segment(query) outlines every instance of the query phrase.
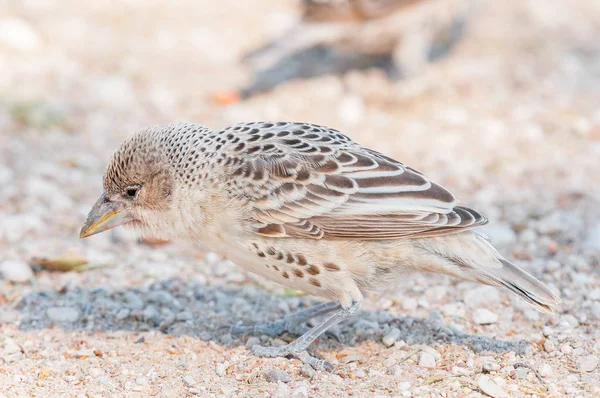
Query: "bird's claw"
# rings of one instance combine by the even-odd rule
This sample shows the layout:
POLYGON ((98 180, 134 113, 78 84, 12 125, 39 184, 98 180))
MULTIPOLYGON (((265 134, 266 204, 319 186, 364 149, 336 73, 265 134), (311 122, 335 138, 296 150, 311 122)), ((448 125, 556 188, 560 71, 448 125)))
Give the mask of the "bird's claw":
POLYGON ((289 343, 288 345, 277 347, 265 347, 257 345, 253 346, 250 351, 255 356, 272 358, 277 357, 285 357, 292 356, 313 367, 315 370, 333 372, 334 367, 330 362, 313 357, 305 350, 295 350, 289 343))

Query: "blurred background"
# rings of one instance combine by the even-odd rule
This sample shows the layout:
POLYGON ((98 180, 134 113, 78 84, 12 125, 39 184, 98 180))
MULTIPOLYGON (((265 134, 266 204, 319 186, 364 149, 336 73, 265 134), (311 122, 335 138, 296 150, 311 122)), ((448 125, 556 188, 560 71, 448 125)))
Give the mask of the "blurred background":
MULTIPOLYGON (((600 2, 585 0, 478 1, 474 0, 405 1, 397 8, 392 0, 353 2, 350 8, 318 10, 296 0, 215 1, 183 0, 177 2, 128 0, 93 2, 62 0, 0 0, 0 278, 0 304, 5 306, 4 324, 18 324, 25 315, 16 310, 20 297, 29 292, 70 287, 137 286, 173 276, 215 285, 256 283, 239 268, 181 243, 152 247, 119 230, 79 242, 77 233, 91 205, 100 193, 104 168, 117 145, 129 134, 150 124, 187 120, 217 128, 243 121, 268 120, 306 121, 337 128, 356 141, 395 158, 423 172, 455 193, 463 204, 480 210, 492 220, 486 230, 504 254, 561 292, 566 303, 551 324, 560 325, 564 318, 582 327, 599 324, 600 307, 600 2), (85 273, 40 272, 34 256, 104 266, 85 273)), ((470 311, 462 295, 469 287, 442 277, 416 276, 410 287, 401 287, 392 308, 413 315, 426 317, 431 309, 455 302, 470 311), (434 285, 444 293, 427 295, 434 285)), ((505 318, 537 323, 541 316, 505 297, 505 318)), ((585 344, 599 347, 597 327, 585 344)))

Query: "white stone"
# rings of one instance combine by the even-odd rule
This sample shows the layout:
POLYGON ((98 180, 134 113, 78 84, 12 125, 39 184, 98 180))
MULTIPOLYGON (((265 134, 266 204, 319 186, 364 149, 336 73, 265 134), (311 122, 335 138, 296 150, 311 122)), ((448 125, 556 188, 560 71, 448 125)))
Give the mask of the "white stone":
POLYGON ((546 340, 545 344, 544 342, 544 350, 549 353, 554 352, 556 348, 555 343, 549 340, 546 340))
POLYGON ((561 316, 560 320, 561 324, 562 325, 573 328, 579 326, 579 322, 574 316, 569 314, 564 314, 566 315, 561 316))
POLYGON ((577 365, 579 370, 583 372, 592 372, 598 366, 600 362, 600 358, 598 356, 594 355, 589 355, 579 358, 577 361, 577 365))
POLYGON ((568 344, 563 344, 560 349, 561 353, 568 355, 572 354, 573 348, 568 344))
POLYGON ((57 322, 72 322, 76 321, 79 317, 79 312, 76 308, 70 307, 52 307, 47 310, 47 315, 50 320, 57 322))
POLYGON ((286 398, 290 396, 290 393, 289 388, 286 384, 281 381, 277 381, 277 387, 273 396, 276 398, 286 398))
POLYGON ((482 391, 486 394, 494 398, 498 398, 509 397, 508 393, 501 387, 493 381, 490 377, 483 375, 477 380, 477 384, 482 391))
POLYGON ((485 361, 482 366, 484 370, 488 372, 501 370, 500 369, 500 365, 496 363, 489 361, 485 361))
POLYGON ((216 365, 215 371, 218 376, 222 377, 224 376, 226 371, 225 366, 223 363, 220 363, 216 365))
POLYGON ((446 304, 441 307, 441 311, 445 316, 454 317, 461 317, 461 318, 465 316, 465 305, 462 303, 456 302, 458 303, 452 303, 446 304))
POLYGON ((427 353, 431 355, 436 360, 442 359, 441 358, 441 354, 434 349, 434 348, 427 346, 422 346, 420 347, 422 351, 427 353))
POLYGON ((302 398, 309 397, 309 394, 308 389, 306 385, 301 385, 292 391, 291 396, 293 398, 302 398))
POLYGON ((19 283, 24 283, 30 280, 34 276, 33 272, 31 268, 27 263, 23 261, 13 260, 7 260, 0 263, 0 274, 3 278, 12 282, 19 283))
POLYGON ((104 375, 104 371, 102 369, 98 368, 91 368, 88 373, 92 378, 96 379, 104 375))
POLYGON ((435 359, 432 355, 426 352, 421 352, 419 357, 419 361, 418 365, 425 368, 435 368, 436 364, 435 359))
POLYGON ((187 375, 183 377, 183 381, 186 385, 190 387, 195 385, 196 383, 194 379, 191 375, 187 375))
POLYGON ((494 313, 484 308, 477 308, 472 315, 472 320, 476 323, 482 325, 492 324, 498 321, 498 316, 494 313))
POLYGON ((385 346, 390 347, 395 344, 396 340, 397 341, 401 334, 400 330, 397 328, 393 328, 383 337, 382 341, 385 346))
POLYGON ((21 353, 22 351, 21 347, 11 338, 8 338, 4 340, 4 348, 3 352, 5 355, 9 355, 17 353, 21 353))
POLYGON ((397 385, 398 390, 403 391, 408 391, 411 387, 411 383, 407 381, 402 382, 398 383, 398 387, 397 385))
POLYGON ((550 377, 554 375, 554 371, 550 365, 545 363, 541 365, 538 370, 539 374, 543 377, 550 377))

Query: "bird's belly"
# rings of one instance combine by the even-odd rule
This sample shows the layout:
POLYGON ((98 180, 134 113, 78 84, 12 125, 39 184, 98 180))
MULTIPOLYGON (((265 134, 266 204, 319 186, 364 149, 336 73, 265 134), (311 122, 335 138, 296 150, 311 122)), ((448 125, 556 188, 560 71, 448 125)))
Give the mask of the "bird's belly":
POLYGON ((285 286, 305 292, 312 295, 333 299, 339 299, 344 296, 356 296, 360 294, 350 270, 342 264, 337 264, 332 260, 338 256, 330 250, 326 253, 321 250, 308 250, 301 248, 286 240, 277 241, 277 247, 270 241, 261 239, 247 240, 242 239, 234 240, 228 239, 220 242, 215 242, 207 248, 225 257, 248 271, 285 286))

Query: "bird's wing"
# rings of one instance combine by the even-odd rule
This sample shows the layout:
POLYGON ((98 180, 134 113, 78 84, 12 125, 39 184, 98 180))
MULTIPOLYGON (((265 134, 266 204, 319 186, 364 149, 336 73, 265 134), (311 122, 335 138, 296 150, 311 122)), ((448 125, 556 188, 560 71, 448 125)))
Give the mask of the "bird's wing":
POLYGON ((273 237, 301 237, 319 239, 392 239, 404 237, 434 236, 452 233, 485 224, 488 220, 476 211, 460 206, 452 194, 417 171, 377 152, 363 148, 335 130, 320 126, 296 123, 254 123, 234 126, 220 133, 230 137, 237 127, 236 139, 228 145, 227 153, 235 159, 228 161, 233 184, 230 190, 246 200, 251 209, 253 227, 258 234, 273 237))

